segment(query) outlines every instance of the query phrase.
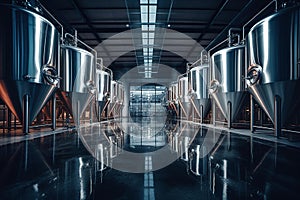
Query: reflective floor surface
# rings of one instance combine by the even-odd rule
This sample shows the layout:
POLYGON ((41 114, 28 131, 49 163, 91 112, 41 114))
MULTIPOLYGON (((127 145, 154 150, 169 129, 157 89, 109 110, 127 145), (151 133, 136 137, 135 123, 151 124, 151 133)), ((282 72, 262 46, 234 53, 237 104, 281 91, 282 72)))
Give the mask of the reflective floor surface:
POLYGON ((146 200, 193 199, 298 199, 300 186, 300 149, 282 144, 219 130, 185 122, 155 118, 138 118, 128 121, 111 121, 80 128, 77 132, 71 130, 56 134, 0 146, 0 199, 115 199, 146 200))

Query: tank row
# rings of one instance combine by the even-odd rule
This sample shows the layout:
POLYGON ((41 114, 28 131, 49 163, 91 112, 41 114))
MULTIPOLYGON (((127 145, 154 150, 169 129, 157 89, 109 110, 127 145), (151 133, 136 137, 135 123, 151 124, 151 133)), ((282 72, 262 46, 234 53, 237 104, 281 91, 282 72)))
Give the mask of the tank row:
MULTIPOLYGON (((124 88, 121 82, 113 81, 113 75, 111 71, 103 65, 102 60, 97 57, 97 52, 77 38, 77 32, 73 35, 64 32, 64 28, 41 4, 36 1, 7 1, 9 2, 0 4, 0 11, 5 17, 0 18, 0 27, 6 27, 1 29, 0 34, 0 47, 2 50, 0 56, 0 97, 8 111, 8 115, 1 117, 8 123, 7 127, 11 128, 11 116, 15 117, 15 122, 21 122, 24 133, 28 133, 32 123, 34 120, 38 121, 40 113, 47 118, 51 118, 51 125, 52 129, 56 129, 56 123, 58 118, 66 119, 68 123, 72 118, 76 125, 80 123, 80 119, 89 106, 97 112, 97 119, 112 117, 120 114, 123 102, 124 92, 124 88)), ((90 115, 94 112, 89 111, 90 115)))
POLYGON ((277 10, 277 1, 271 1, 264 9, 255 16, 240 29, 230 28, 227 39, 208 51, 207 55, 201 51, 201 58, 196 62, 187 66, 187 71, 184 75, 179 76, 177 82, 172 83, 169 88, 169 107, 180 118, 208 123, 207 120, 211 121, 215 125, 220 122, 222 118, 226 120, 229 129, 234 121, 236 127, 240 127, 237 122, 246 124, 253 133, 256 128, 271 128, 275 130, 275 135, 280 136, 284 127, 288 131, 299 129, 299 121, 295 121, 300 100, 298 90, 300 82, 299 54, 300 52, 300 5, 293 5, 277 10), (257 22, 250 30, 245 36, 245 29, 248 24, 255 19, 266 9, 274 5, 276 9, 275 13, 257 22), (210 55, 211 51, 217 48, 225 42, 228 42, 228 47, 219 50, 210 55))

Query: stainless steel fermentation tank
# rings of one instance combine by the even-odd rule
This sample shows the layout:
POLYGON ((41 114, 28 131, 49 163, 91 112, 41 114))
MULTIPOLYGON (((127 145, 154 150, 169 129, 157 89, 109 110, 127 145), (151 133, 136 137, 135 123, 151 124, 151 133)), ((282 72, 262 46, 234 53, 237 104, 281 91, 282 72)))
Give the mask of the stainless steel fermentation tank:
POLYGON ((247 92, 245 88, 245 83, 244 79, 245 75, 245 45, 236 45, 238 46, 229 47, 221 50, 213 54, 211 60, 212 75, 212 79, 210 87, 210 92, 215 101, 216 104, 219 108, 224 116, 227 120, 229 129, 231 127, 231 123, 236 117, 243 104, 244 100, 246 96, 247 92))
POLYGON ((175 112, 177 116, 179 115, 177 106, 178 100, 178 82, 174 82, 169 86, 169 90, 168 101, 170 109, 171 109, 175 112))
POLYGON ((108 106, 110 102, 111 88, 111 78, 112 74, 110 73, 109 73, 103 69, 99 68, 100 69, 96 69, 96 79, 97 97, 96 97, 98 104, 98 110, 97 108, 98 114, 98 118, 99 120, 104 117, 108 118, 108 106))
POLYGON ((247 37, 247 47, 249 63, 247 74, 247 82, 250 92, 275 125, 276 134, 280 133, 281 127, 296 110, 297 106, 299 106, 300 98, 299 92, 300 84, 300 67, 299 63, 300 57, 300 7, 289 7, 291 8, 286 8, 260 21, 252 27, 247 37))
POLYGON ((94 95, 95 91, 94 85, 95 67, 95 60, 93 54, 81 48, 75 46, 67 45, 61 45, 61 62, 60 73, 62 78, 58 94, 60 98, 64 103, 69 113, 73 115, 74 121, 79 125, 79 120, 82 115, 84 111, 90 103, 94 95))
POLYGON ((181 111, 180 116, 182 118, 190 119, 192 114, 191 110, 192 106, 189 97, 189 92, 188 81, 188 77, 186 76, 179 78, 178 83, 178 102, 181 109, 179 110, 181 111))
POLYGON ((203 122, 203 117, 204 119, 207 115, 210 109, 211 105, 211 101, 209 97, 208 85, 209 83, 209 68, 208 64, 202 64, 202 65, 195 67, 194 67, 189 71, 188 75, 188 79, 191 95, 191 96, 190 100, 194 108, 201 119, 201 122, 203 122))
POLYGON ((123 104, 124 100, 124 87, 122 83, 118 81, 112 81, 111 84, 111 101, 109 111, 109 116, 115 117, 118 116, 120 117, 122 113, 122 110, 124 106, 123 104))
POLYGON ((39 14, 15 5, 4 4, 0 4, 0 25, 1 29, 0 34, 0 96, 12 112, 23 124, 23 132, 29 133, 29 125, 35 118, 41 109, 52 95, 55 90, 58 80, 59 52, 59 33, 53 25, 46 19, 39 14))

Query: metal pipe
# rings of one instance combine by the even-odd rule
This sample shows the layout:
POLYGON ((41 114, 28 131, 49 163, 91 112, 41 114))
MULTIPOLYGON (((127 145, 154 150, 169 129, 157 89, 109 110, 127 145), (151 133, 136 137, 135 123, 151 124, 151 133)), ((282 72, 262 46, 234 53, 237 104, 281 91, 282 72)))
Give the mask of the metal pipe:
POLYGON ((232 42, 232 38, 237 37, 238 39, 237 45, 238 44, 240 43, 240 35, 238 34, 233 35, 232 32, 233 31, 241 31, 241 29, 239 28, 230 28, 228 31, 228 47, 231 47, 233 45, 232 42))
POLYGON ((101 66, 100 70, 102 70, 103 67, 104 69, 109 71, 111 78, 112 81, 113 79, 113 73, 111 69, 107 67, 106 68, 103 64, 103 59, 101 58, 97 58, 97 60, 100 60, 100 65, 98 62, 96 66, 100 66, 99 65, 101 66))
POLYGON ((77 101, 77 125, 79 128, 80 124, 80 103, 81 102, 77 101))
POLYGON ((251 133, 254 133, 255 130, 254 129, 255 111, 254 103, 254 99, 252 94, 250 94, 250 127, 251 133))
POLYGON ((277 12, 278 5, 277 4, 277 0, 272 0, 270 3, 261 10, 254 16, 245 24, 244 25, 242 29, 243 35, 242 41, 243 40, 244 42, 245 38, 245 27, 251 22, 264 11, 272 4, 275 2, 275 12, 277 12))
POLYGON ((204 106, 202 105, 200 105, 200 111, 201 117, 200 115, 201 120, 201 124, 203 124, 204 118, 204 106))
MULTIPOLYGON (((82 41, 77 38, 77 36, 78 35, 74 36, 73 35, 69 33, 65 33, 65 37, 69 36, 70 37, 74 39, 76 41, 80 43, 84 46, 90 50, 94 53, 94 66, 97 66, 97 51, 82 41)), ((77 31, 75 29, 75 32, 77 35, 77 31)))
MULTIPOLYGON (((110 102, 110 100, 108 100, 105 105, 101 113, 101 115, 100 112, 99 111, 100 117, 99 115, 99 118, 101 121, 101 116, 104 116, 105 118, 104 114, 105 110, 108 106, 110 102)), ((99 110, 100 111, 100 107, 99 105, 99 110)), ((107 112, 106 114, 108 114, 107 112)))
POLYGON ((90 124, 92 124, 93 120, 93 105, 92 104, 93 100, 90 104, 90 116, 89 114, 90 120, 90 124))
POLYGON ((212 108, 213 114, 213 126, 216 126, 216 104, 214 99, 213 102, 212 108))
POLYGON ((188 120, 188 116, 180 100, 178 101, 180 105, 180 107, 183 109, 181 109, 184 113, 184 114, 188 120))
POLYGON ((201 116, 193 100, 194 99, 190 99, 193 106, 198 116, 201 118, 201 116))
POLYGON ((275 135, 278 139, 281 135, 281 130, 282 132, 281 127, 281 99, 279 95, 275 95, 274 100, 275 98, 274 107, 274 115, 275 113, 274 120, 275 135))
POLYGON ((7 124, 8 128, 7 126, 8 130, 11 130, 11 117, 12 113, 8 107, 7 109, 7 124))
POLYGON ((56 128, 56 96, 54 92, 52 99, 52 130, 55 130, 56 128))
POLYGON ((26 93, 23 97, 23 117, 22 121, 23 127, 23 132, 25 135, 29 133, 29 95, 27 94, 26 93))
POLYGON ((227 104, 228 112, 228 117, 227 115, 228 119, 228 129, 231 129, 232 125, 232 104, 229 100, 227 104))
POLYGON ((47 14, 61 27, 61 40, 63 43, 64 39, 63 37, 64 35, 64 30, 63 26, 50 12, 38 1, 41 8, 45 11, 46 11, 47 14))

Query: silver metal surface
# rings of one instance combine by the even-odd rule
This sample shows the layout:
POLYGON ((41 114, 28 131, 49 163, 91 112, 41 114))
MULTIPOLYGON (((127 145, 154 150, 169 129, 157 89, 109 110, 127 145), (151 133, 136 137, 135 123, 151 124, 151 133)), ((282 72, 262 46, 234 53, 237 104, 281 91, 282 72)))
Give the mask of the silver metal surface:
POLYGON ((111 101, 109 110, 109 115, 112 114, 114 115, 112 116, 120 115, 122 110, 124 106, 123 104, 124 98, 124 87, 122 83, 117 81, 112 81, 111 84, 111 101))
POLYGON ((249 90, 253 95, 255 99, 264 110, 272 121, 275 122, 275 106, 274 101, 276 94, 281 98, 281 115, 282 125, 287 121, 287 117, 293 113, 296 106, 300 104, 299 92, 300 64, 299 66, 300 52, 300 45, 299 41, 300 37, 300 7, 290 7, 282 10, 262 20, 252 27, 247 38, 247 51, 249 59, 247 78, 247 83, 249 87, 249 90))
POLYGON ((94 63, 94 58, 93 54, 83 49, 76 47, 68 45, 61 45, 61 62, 60 73, 62 77, 60 87, 59 96, 66 106, 68 110, 73 116, 75 118, 81 117, 84 111, 91 101, 95 91, 94 84, 95 67, 94 63), (79 103, 79 110, 77 107, 79 103))
POLYGON ((0 58, 0 96, 16 117, 22 122, 23 118, 22 108, 23 104, 23 97, 28 94, 29 100, 29 110, 28 123, 31 123, 43 106, 51 96, 55 89, 58 82, 58 74, 57 70, 59 61, 59 33, 49 21, 40 15, 16 6, 5 4, 0 4, 0 14, 1 12, 0 25, 1 29, 0 34, 0 47, 1 51, 0 58))
POLYGON ((181 118, 183 118, 190 119, 190 118, 192 114, 192 106, 189 97, 188 77, 181 77, 178 82, 178 102, 180 106, 181 110, 181 118))
POLYGON ((206 117, 210 109, 211 105, 211 101, 209 97, 208 85, 209 83, 209 68, 208 64, 203 64, 203 65, 196 67, 192 68, 189 73, 188 75, 188 79, 191 95, 192 100, 194 103, 197 110, 197 113, 199 113, 201 118, 202 118, 206 117), (203 106, 203 116, 200 115, 202 115, 200 111, 201 110, 201 106, 203 106))
POLYGON ((105 101, 105 97, 106 99, 111 92, 111 77, 109 73, 99 69, 97 69, 96 72, 96 80, 97 96, 97 101, 102 102, 100 101, 105 101))
POLYGON ((189 102, 189 94, 188 96, 189 92, 188 81, 188 77, 183 77, 179 79, 178 84, 178 96, 180 101, 183 102, 189 102))
POLYGON ((216 103, 227 120, 230 118, 234 120, 242 105, 246 95, 244 79, 245 75, 245 66, 244 68, 245 60, 245 46, 241 45, 232 47, 226 48, 217 52, 212 55, 211 65, 212 71, 212 79, 210 87, 210 92, 216 103), (228 102, 231 102, 231 107, 232 111, 231 113, 231 117, 228 116, 229 112, 228 102))

